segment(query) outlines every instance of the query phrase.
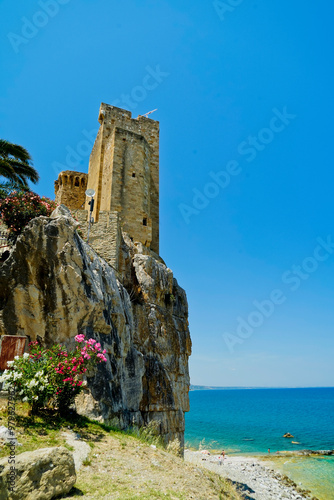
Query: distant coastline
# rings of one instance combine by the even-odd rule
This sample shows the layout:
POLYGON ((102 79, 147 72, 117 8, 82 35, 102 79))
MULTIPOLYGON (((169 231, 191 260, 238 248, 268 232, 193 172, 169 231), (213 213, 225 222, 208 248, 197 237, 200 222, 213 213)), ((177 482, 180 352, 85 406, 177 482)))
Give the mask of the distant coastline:
POLYGON ((190 384, 190 391, 214 390, 254 390, 277 389, 330 389, 334 388, 333 386, 324 386, 304 387, 292 387, 294 386, 288 387, 274 387, 244 386, 208 386, 196 385, 190 384))
POLYGON ((232 387, 207 386, 195 385, 190 384, 190 391, 207 390, 236 390, 255 389, 265 389, 265 387, 236 387, 230 386, 232 387))

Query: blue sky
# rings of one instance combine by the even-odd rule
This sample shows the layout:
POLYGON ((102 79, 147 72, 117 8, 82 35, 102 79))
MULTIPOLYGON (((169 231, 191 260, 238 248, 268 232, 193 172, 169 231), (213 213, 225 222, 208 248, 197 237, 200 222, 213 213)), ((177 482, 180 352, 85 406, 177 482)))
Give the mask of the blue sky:
POLYGON ((70 168, 87 172, 91 138, 96 131, 99 106, 102 101, 130 109, 135 117, 158 107, 152 118, 160 121, 160 253, 188 294, 193 352, 190 362, 191 380, 194 384, 229 386, 333 386, 334 264, 333 192, 334 180, 332 152, 334 111, 332 49, 334 42, 332 23, 334 8, 330 2, 311 2, 279 0, 229 0, 225 2, 168 0, 125 0, 121 2, 102 0, 58 0, 22 1, 0 0, 1 29, 0 132, 2 138, 24 145, 30 152, 42 179, 34 190, 53 198, 53 183, 61 169, 70 168))

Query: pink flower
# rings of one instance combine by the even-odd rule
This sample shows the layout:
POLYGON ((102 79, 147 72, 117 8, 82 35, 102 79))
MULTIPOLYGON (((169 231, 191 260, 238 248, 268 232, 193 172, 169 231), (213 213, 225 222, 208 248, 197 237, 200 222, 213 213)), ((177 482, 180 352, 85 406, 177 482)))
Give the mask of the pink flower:
POLYGON ((100 360, 106 362, 107 360, 107 359, 102 353, 98 353, 97 356, 100 360))
POLYGON ((83 342, 85 340, 85 336, 83 334, 79 334, 75 336, 75 340, 78 342, 83 342))

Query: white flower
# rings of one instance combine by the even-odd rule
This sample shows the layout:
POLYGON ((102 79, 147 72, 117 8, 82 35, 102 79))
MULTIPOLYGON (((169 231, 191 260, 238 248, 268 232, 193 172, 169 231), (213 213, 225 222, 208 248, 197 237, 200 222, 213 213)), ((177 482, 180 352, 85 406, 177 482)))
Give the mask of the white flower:
POLYGON ((10 367, 14 364, 14 361, 7 361, 7 366, 10 367))
POLYGON ((38 400, 38 396, 36 395, 37 396, 33 396, 34 401, 35 400, 38 400))
POLYGON ((14 360, 18 360, 21 358, 19 356, 15 356, 14 359, 14 360))
POLYGON ((21 400, 24 402, 28 401, 28 397, 26 396, 21 400))
POLYGON ((11 372, 9 372, 6 368, 2 375, 1 377, 0 375, 0 381, 3 382, 4 382, 11 378, 11 372))
POLYGON ((29 353, 24 353, 23 356, 24 360, 25 359, 29 358, 29 353))

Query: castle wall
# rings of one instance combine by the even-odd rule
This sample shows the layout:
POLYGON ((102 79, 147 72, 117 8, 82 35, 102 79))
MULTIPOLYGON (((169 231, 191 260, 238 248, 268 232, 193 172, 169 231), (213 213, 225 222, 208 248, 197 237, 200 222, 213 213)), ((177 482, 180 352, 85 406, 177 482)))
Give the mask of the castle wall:
MULTIPOLYGON (((102 177, 101 164, 103 160, 103 142, 102 137, 103 135, 103 131, 100 127, 90 156, 87 189, 93 189, 97 195, 94 196, 95 202, 93 216, 95 221, 99 220, 98 219, 98 215, 100 208, 100 194, 102 182, 102 177)), ((85 199, 85 209, 89 210, 88 202, 89 200, 85 199)))
POLYGON ((114 133, 114 153, 112 187, 112 195, 110 201, 110 209, 119 211, 122 225, 124 230, 136 241, 140 241, 147 246, 150 246, 152 239, 152 227, 150 215, 150 166, 151 150, 144 137, 129 131, 116 127, 114 133))
MULTIPOLYGON (((121 244, 121 227, 119 214, 118 212, 100 211, 98 223, 91 224, 89 236, 89 244, 98 254, 102 258, 118 272, 119 260, 119 255, 121 244)), ((80 225, 80 235, 86 242, 88 230, 88 225, 87 221, 88 217, 88 212, 85 210, 78 210, 75 215, 80 225)))

